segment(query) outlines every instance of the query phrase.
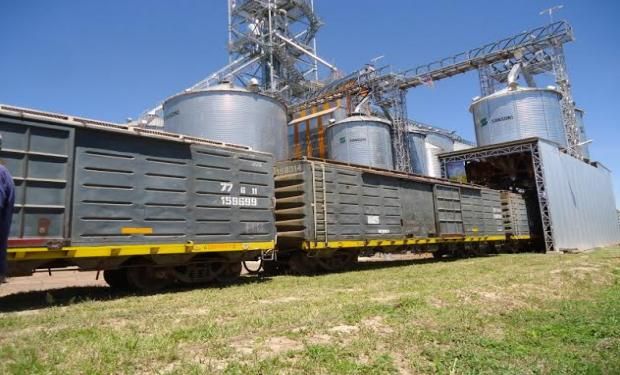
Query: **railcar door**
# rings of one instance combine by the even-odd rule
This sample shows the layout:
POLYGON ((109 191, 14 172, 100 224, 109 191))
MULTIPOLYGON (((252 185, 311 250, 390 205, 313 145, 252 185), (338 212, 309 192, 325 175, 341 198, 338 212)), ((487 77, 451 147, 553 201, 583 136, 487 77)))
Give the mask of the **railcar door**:
POLYGON ((437 226, 440 236, 447 236, 456 235, 460 236, 464 235, 464 230, 462 212, 460 191, 459 187, 455 187, 443 185, 435 185, 433 189, 435 205, 435 211, 437 226))
POLYGON ((71 197, 74 139, 74 128, 58 126, 3 117, 0 121, 0 133, 2 137, 2 144, 0 148, 0 159, 5 165, 13 177, 16 189, 15 209, 10 234, 9 247, 40 246, 56 241, 61 242, 69 237, 69 214, 71 207, 71 197))

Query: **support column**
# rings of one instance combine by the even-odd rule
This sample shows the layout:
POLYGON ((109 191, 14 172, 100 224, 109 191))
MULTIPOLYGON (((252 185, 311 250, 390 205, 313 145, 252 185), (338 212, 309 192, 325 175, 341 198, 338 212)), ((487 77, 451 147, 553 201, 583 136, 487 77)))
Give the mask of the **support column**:
POLYGON ((554 55, 552 59, 554 71, 558 88, 562 95, 561 105, 563 121, 564 123, 567 142, 567 150, 569 155, 582 159, 582 154, 581 149, 578 145, 580 141, 580 137, 579 130, 577 126, 574 102, 572 96, 571 87, 567 71, 562 43, 555 43, 553 50, 554 55))
POLYGON ((495 84, 491 75, 491 66, 485 64, 478 66, 478 68, 480 87, 481 96, 484 97, 493 94, 495 91, 495 84))
POLYGON ((394 166, 396 170, 408 173, 411 172, 409 149, 407 139, 407 120, 406 97, 406 90, 396 89, 391 94, 390 102, 391 106, 391 111, 390 115, 392 122, 392 138, 394 157, 394 166))
POLYGON ((553 230, 552 221, 549 209, 548 200, 544 177, 544 169, 540 157, 538 146, 538 144, 531 145, 531 152, 534 174, 536 186, 539 205, 545 248, 546 252, 558 251, 555 248, 553 238, 553 230))

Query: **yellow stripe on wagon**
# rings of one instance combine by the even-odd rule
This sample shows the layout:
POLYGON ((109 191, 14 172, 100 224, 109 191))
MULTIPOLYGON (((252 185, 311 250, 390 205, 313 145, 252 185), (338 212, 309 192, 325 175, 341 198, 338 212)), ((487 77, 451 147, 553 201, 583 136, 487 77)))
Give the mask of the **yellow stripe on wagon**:
POLYGON ((163 255, 197 253, 218 252, 228 252, 270 250, 275 248, 275 241, 267 241, 265 242, 221 243, 204 243, 156 244, 124 245, 88 246, 74 246, 64 247, 60 249, 49 249, 44 247, 24 248, 12 248, 8 249, 8 261, 45 260, 83 258, 110 257, 119 257, 149 255, 163 255))
MULTIPOLYGON (((335 249, 342 248, 368 248, 396 246, 417 245, 452 243, 490 242, 507 241, 506 235, 496 235, 494 236, 477 236, 455 237, 439 237, 417 238, 395 239, 352 240, 320 242, 312 241, 307 241, 302 244, 302 249, 307 250, 335 249)), ((530 239, 529 235, 522 235, 520 236, 513 236, 509 239, 530 239)))
POLYGON ((124 234, 152 234, 153 232, 153 228, 151 227, 122 227, 121 229, 121 233, 124 234))

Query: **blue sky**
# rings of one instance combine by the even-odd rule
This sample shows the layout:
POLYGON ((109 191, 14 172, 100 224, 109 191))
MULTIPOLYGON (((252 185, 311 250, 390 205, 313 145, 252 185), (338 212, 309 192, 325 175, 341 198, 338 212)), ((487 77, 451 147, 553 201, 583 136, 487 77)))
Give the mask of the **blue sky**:
MULTIPOLYGON (((118 122, 137 115, 166 97, 183 89, 208 75, 226 63, 226 0, 110 0, 102 1, 54 0, 6 0, 0 2, 0 102, 118 122)), ((318 36, 319 54, 346 72, 357 69, 374 57, 384 55, 383 61, 399 69, 417 66, 547 23, 548 17, 539 15, 540 10, 561 3, 565 7, 554 17, 568 20, 575 29, 576 41, 566 46, 567 61, 577 104, 586 111, 585 120, 589 137, 593 139, 591 154, 615 172, 614 181, 617 200, 620 206, 620 131, 618 127, 620 103, 620 26, 616 23, 620 12, 620 2, 614 0, 600 1, 557 0, 485 1, 337 0, 316 0, 317 11, 325 24, 318 36)), ((408 106, 410 117, 442 127, 456 130, 466 138, 473 139, 473 125, 468 108, 472 97, 479 95, 477 74, 474 72, 436 83, 433 88, 423 87, 409 91, 408 106)))

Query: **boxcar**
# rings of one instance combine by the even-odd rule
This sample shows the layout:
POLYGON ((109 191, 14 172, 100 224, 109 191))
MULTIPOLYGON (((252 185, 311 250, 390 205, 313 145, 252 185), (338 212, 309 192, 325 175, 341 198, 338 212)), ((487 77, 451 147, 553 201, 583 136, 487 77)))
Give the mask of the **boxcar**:
POLYGON ((276 232, 273 214, 273 160, 270 154, 255 152, 243 147, 65 116, 2 106, 0 110, 0 162, 5 164, 13 176, 16 187, 16 203, 9 244, 9 275, 29 275, 33 270, 72 266, 85 270, 103 270, 105 279, 113 286, 146 289, 159 287, 173 280, 187 282, 229 278, 239 273, 241 260, 274 249, 276 232))
MULTIPOLYGON (((294 270, 303 272, 319 268, 331 270, 339 269, 356 260, 359 253, 399 251, 431 251, 437 256, 442 256, 452 249, 472 250, 520 239, 529 239, 529 233, 510 232, 512 216, 504 215, 500 192, 479 186, 452 182, 445 180, 316 160, 301 160, 277 163, 275 175, 276 207, 276 223, 278 235, 278 258, 281 265, 286 262, 294 270)), ((513 194, 511 198, 516 201, 519 195, 513 194)))

